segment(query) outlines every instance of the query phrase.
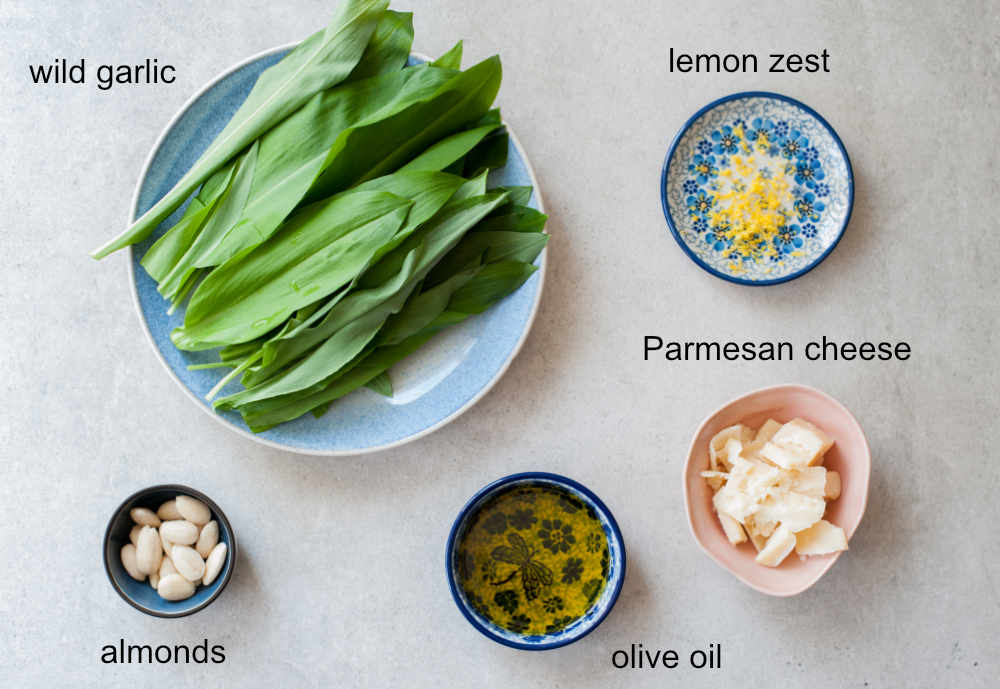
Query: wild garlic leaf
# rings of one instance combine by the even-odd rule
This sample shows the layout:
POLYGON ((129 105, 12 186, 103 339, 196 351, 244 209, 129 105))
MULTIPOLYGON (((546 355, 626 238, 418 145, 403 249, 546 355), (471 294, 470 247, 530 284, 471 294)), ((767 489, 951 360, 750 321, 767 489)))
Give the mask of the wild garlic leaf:
POLYGON ((214 270, 199 286, 188 305, 183 326, 172 333, 172 341, 179 349, 198 350, 244 342, 260 336, 279 326, 298 309, 307 306, 349 283, 368 263, 379 247, 389 241, 404 223, 413 201, 382 192, 358 192, 344 195, 334 202, 298 216, 290 222, 270 241, 244 254, 237 255, 214 270))
POLYGON ((476 147, 488 135, 496 129, 496 125, 488 125, 458 132, 436 143, 401 168, 400 171, 438 170, 444 170, 453 163, 461 159, 476 147))
POLYGON ((463 55, 463 41, 460 40, 450 49, 430 64, 440 67, 458 70, 461 68, 461 62, 463 55))
POLYGON ((395 344, 377 347, 360 355, 353 361, 321 384, 300 392, 250 403, 239 410, 253 432, 258 433, 311 412, 318 416, 325 412, 331 403, 368 383, 417 350, 442 329, 463 321, 473 314, 482 312, 521 286, 537 268, 531 265, 508 262, 493 265, 481 278, 478 274, 456 292, 447 309, 419 332, 395 344))
MULTIPOLYGON (((269 365, 257 372, 257 379, 268 377, 262 382, 218 402, 225 408, 234 408, 251 401, 291 393, 319 383, 354 358, 376 334, 389 316, 399 311, 415 288, 440 259, 457 244, 463 235, 478 221, 504 200, 504 194, 490 194, 468 200, 445 209, 393 252, 404 256, 401 265, 383 282, 370 288, 356 290, 337 303, 317 325, 288 339, 267 345, 273 350, 269 365), (304 354, 304 359, 290 368, 283 370, 286 365, 304 354)), ((396 264, 392 252, 382 260, 396 264)))
POLYGON ((523 205, 509 205, 499 209, 476 227, 477 231, 505 231, 528 232, 538 232, 542 231, 547 221, 547 216, 536 209, 523 205))
POLYGON ((538 268, 532 264, 514 261, 503 261, 486 265, 474 278, 457 290, 449 304, 448 311, 470 315, 483 312, 498 300, 518 289, 538 268))
POLYGON ((377 393, 386 397, 393 397, 393 388, 391 379, 387 372, 383 371, 368 382, 365 386, 377 393))
POLYGON ((452 276, 447 280, 432 288, 412 295, 402 310, 389 318, 379 333, 376 342, 378 346, 394 345, 419 332, 430 325, 442 313, 446 310, 454 293, 474 278, 482 268, 478 264, 452 276))
MULTIPOLYGON (((212 235, 211 243, 199 242, 200 253, 190 253, 176 270, 183 271, 191 266, 206 267, 217 265, 239 252, 265 241, 301 201, 330 159, 332 147, 360 123, 376 121, 428 96, 451 77, 443 70, 424 67, 406 69, 339 86, 316 96, 302 108, 258 140, 260 149, 253 171, 252 186, 239 214, 227 217, 212 235)), ((213 222, 222 216, 216 213, 213 222)), ((214 228, 211 222, 205 228, 214 228)))
POLYGON ((241 217, 251 194, 258 159, 259 139, 238 161, 229 185, 213 205, 212 211, 202 225, 188 249, 158 285, 158 291, 167 299, 175 299, 196 268, 210 267, 222 262, 233 254, 225 255, 226 239, 232 235, 233 227, 241 217))
POLYGON ((115 251, 145 238, 207 179, 217 170, 269 129, 295 111, 316 94, 344 80, 358 64, 382 14, 388 8, 388 0, 342 0, 329 26, 306 39, 283 59, 262 73, 245 101, 226 126, 192 167, 170 191, 119 236, 93 251, 92 257, 102 258, 115 251))
POLYGON ((489 111, 499 89, 502 73, 499 58, 493 57, 455 76, 441 86, 435 94, 369 126, 358 126, 331 151, 332 161, 320 176, 305 199, 307 203, 329 196, 362 182, 394 172, 435 142, 480 118, 489 111))
POLYGON ((465 157, 462 174, 466 177, 474 176, 488 170, 504 167, 507 161, 509 146, 509 136, 504 126, 495 129, 472 149, 465 157))
MULTIPOLYGON (((374 180, 358 187, 350 193, 379 191, 391 193, 414 202, 404 225, 391 240, 378 249, 371 258, 369 265, 381 264, 380 257, 392 251, 426 221, 435 215, 449 200, 457 189, 465 184, 465 180, 445 173, 423 172, 401 172, 374 180)), ((301 322, 292 328, 284 328, 270 339, 276 341, 293 338, 312 326, 329 313, 358 281, 360 274, 352 283, 323 302, 317 302, 310 306, 308 314, 301 316, 301 322)), ((244 384, 249 386, 271 374, 270 368, 265 376, 259 372, 270 364, 274 356, 274 346, 266 343, 260 353, 259 364, 249 367, 244 375, 244 384)), ((315 213, 339 197, 310 206, 299 213, 315 213)))
POLYGON ((345 81, 354 81, 389 72, 400 70, 405 66, 410 54, 414 37, 413 16, 412 12, 401 12, 386 10, 379 18, 373 34, 360 61, 345 81))
POLYGON ((260 433, 279 424, 295 419, 316 409, 321 408, 359 388, 417 350, 433 335, 429 334, 412 337, 395 346, 380 348, 365 356, 343 374, 334 378, 326 385, 315 391, 264 400, 250 405, 245 409, 240 410, 245 421, 254 433, 260 433))

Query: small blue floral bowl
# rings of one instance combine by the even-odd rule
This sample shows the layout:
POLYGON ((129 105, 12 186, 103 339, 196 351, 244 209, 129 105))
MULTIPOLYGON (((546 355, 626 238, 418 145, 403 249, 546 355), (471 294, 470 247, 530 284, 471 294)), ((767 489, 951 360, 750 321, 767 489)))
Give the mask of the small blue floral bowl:
POLYGON ((446 571, 452 595, 460 611, 477 630, 492 640, 509 647, 525 650, 549 650, 575 642, 590 633, 607 617, 617 600, 625 578, 626 556, 622 536, 614 517, 602 501, 590 490, 573 480, 556 474, 537 472, 527 472, 507 476, 487 485, 475 494, 461 510, 452 527, 446 547, 446 571), (459 581, 461 564, 459 554, 459 544, 474 518, 483 506, 499 494, 527 486, 550 486, 566 493, 580 502, 596 519, 607 541, 607 580, 602 591, 591 604, 584 615, 558 631, 539 635, 519 634, 499 626, 482 614, 468 599, 459 581))
MULTIPOLYGON (((803 275, 824 260, 836 246, 848 224, 852 210, 854 189, 852 167, 846 151, 834 129, 815 111, 795 99, 769 92, 744 92, 726 96, 703 107, 688 120, 673 141, 666 156, 661 177, 661 199, 668 226, 679 245, 695 263, 713 275, 738 284, 765 285, 785 282, 803 275), (734 197, 780 220, 777 231, 756 235, 738 234, 726 210, 735 205, 734 197)), ((743 227, 753 229, 753 221, 743 227)))
POLYGON ((189 615, 205 608, 217 598, 230 581, 235 567, 237 547, 234 531, 229 521, 215 502, 201 492, 182 485, 167 484, 153 486, 134 493, 118 506, 108 523, 103 544, 103 556, 106 573, 113 587, 123 600, 142 612, 156 617, 173 618, 189 615), (221 572, 209 586, 198 586, 193 596, 185 600, 172 602, 161 598, 147 581, 137 581, 129 576, 121 562, 120 552, 123 546, 129 542, 129 534, 134 524, 129 513, 136 507, 147 507, 155 512, 161 504, 179 495, 187 495, 204 503, 212 511, 212 517, 219 524, 219 541, 227 545, 227 553, 221 572))

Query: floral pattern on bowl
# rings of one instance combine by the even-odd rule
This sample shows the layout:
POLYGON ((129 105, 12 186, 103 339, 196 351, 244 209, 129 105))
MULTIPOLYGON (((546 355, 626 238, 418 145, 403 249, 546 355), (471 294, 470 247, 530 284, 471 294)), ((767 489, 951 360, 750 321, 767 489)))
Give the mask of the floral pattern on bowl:
POLYGON ((660 186, 665 217, 676 240, 690 257, 704 269, 721 278, 744 284, 773 284, 797 278, 822 261, 834 249, 849 221, 853 200, 853 177, 849 158, 837 134, 823 118, 802 103, 778 94, 753 92, 730 95, 708 105, 693 116, 676 137, 667 155, 660 186), (728 197, 745 190, 751 174, 780 187, 783 199, 774 212, 782 217, 780 227, 773 237, 761 240, 752 253, 738 250, 719 212, 728 197))
POLYGON ((453 525, 446 548, 446 571, 452 595, 460 611, 479 632, 500 644, 523 650, 545 650, 557 648, 579 640, 598 626, 613 608, 624 582, 626 559, 622 535, 611 513, 595 494, 577 482, 559 475, 541 472, 526 472, 505 477, 488 485, 475 494, 460 512, 453 525), (510 546, 496 549, 491 559, 478 563, 471 561, 461 547, 464 535, 483 508, 499 495, 531 487, 568 495, 562 510, 568 514, 584 509, 598 529, 579 536, 558 517, 532 520, 533 511, 527 508, 507 514, 498 511, 482 515, 484 529, 507 540, 510 546), (564 602, 543 584, 557 581, 583 594, 588 600, 586 613, 579 617, 558 617, 564 602), (491 580, 514 581, 511 590, 498 591, 492 600, 468 592, 461 582, 477 576, 491 580), (542 634, 530 630, 532 620, 522 615, 521 606, 530 600, 540 602, 547 613, 556 616, 542 634), (600 554, 600 576, 584 575, 583 558, 572 555, 584 552, 600 554), (517 577, 511 577, 511 566, 516 566, 517 577), (541 580, 535 592, 533 581, 541 580))

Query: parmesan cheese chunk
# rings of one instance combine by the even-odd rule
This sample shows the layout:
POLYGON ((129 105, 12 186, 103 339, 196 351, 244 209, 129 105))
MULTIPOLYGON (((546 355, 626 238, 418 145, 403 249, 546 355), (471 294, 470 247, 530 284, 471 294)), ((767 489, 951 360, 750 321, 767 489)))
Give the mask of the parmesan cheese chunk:
POLYGON ((767 541, 766 545, 758 554, 755 561, 765 566, 776 567, 792 552, 796 545, 796 536, 782 523, 767 541))
POLYGON ((825 520, 820 520, 808 529, 795 534, 795 551, 801 555, 820 555, 843 551, 848 549, 846 534, 843 529, 825 520))
POLYGON ((713 502, 717 511, 729 515, 738 521, 742 522, 759 508, 760 503, 768 496, 768 490, 780 479, 780 471, 776 468, 751 462, 740 457, 736 457, 727 482, 715 495, 713 502))
POLYGON ((747 537, 759 553, 765 547, 767 540, 775 530, 778 525, 774 522, 769 522, 759 523, 754 515, 747 518, 744 526, 747 537))
POLYGON ((741 445, 749 442, 753 439, 754 433, 751 429, 741 424, 737 424, 726 428, 718 432, 711 440, 709 445, 710 455, 712 462, 712 468, 716 469, 716 462, 720 463, 728 470, 731 466, 731 462, 728 462, 728 441, 735 440, 741 445))
POLYGON ((724 532, 727 538, 732 545, 737 545, 746 541, 747 537, 741 524, 730 516, 724 513, 719 513, 718 516, 724 532))
POLYGON ((815 498, 825 498, 827 485, 827 470, 821 466, 814 466, 788 472, 788 488, 792 491, 815 498))
POLYGON ((775 465, 785 469, 800 468, 808 466, 808 459, 798 452, 794 450, 776 444, 768 440, 760 451, 761 456, 775 465))
POLYGON ((750 461, 767 464, 773 466, 775 464, 762 456, 760 452, 763 448, 765 442, 755 440, 743 446, 740 456, 750 461))
POLYGON ((823 517, 826 504, 822 498, 815 498, 793 492, 788 492, 780 497, 770 496, 764 501, 755 512, 756 517, 763 522, 778 522, 793 533, 809 528, 823 517))
POLYGON ((777 431, 781 428, 782 424, 772 419, 768 419, 762 427, 757 432, 754 438, 754 442, 758 442, 762 445, 767 442, 770 441, 777 431))
POLYGON ((833 444, 833 439, 810 422, 800 418, 796 418, 782 426, 772 437, 770 442, 786 449, 805 460, 805 465, 811 465, 817 463, 833 444))
POLYGON ((701 476, 706 479, 708 484, 713 491, 718 491, 725 483, 728 477, 728 473, 716 471, 701 471, 701 476))
POLYGON ((726 443, 720 455, 720 458, 724 464, 731 468, 736 458, 741 456, 743 449, 743 444, 741 441, 730 438, 726 443))
POLYGON ((741 523, 758 509, 756 499, 727 484, 714 493, 713 504, 717 513, 728 515, 741 523))
POLYGON ((779 524, 776 522, 763 521, 756 516, 750 516, 747 521, 746 528, 748 532, 752 531, 765 539, 771 536, 771 535, 779 524))
POLYGON ((700 473, 714 492, 712 501, 722 529, 728 541, 735 546, 749 541, 757 551, 756 561, 764 566, 778 567, 793 549, 803 555, 832 553, 848 548, 843 529, 823 520, 827 500, 836 499, 842 493, 840 474, 821 465, 824 455, 833 445, 834 439, 807 421, 797 417, 784 425, 770 418, 757 432, 741 424, 727 427, 712 437, 709 446, 710 470, 700 473))
POLYGON ((842 487, 840 473, 833 471, 828 471, 826 474, 826 481, 824 495, 828 500, 836 500, 841 494, 842 487))

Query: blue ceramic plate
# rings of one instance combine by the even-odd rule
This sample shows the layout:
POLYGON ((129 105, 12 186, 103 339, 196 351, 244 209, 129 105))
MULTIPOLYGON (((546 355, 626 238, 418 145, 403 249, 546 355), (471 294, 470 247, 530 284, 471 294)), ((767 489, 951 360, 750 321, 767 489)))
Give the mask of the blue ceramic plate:
POLYGON ((835 130, 816 112, 802 103, 782 95, 763 92, 749 92, 730 95, 703 107, 684 125, 672 143, 665 160, 661 180, 661 197, 666 220, 680 247, 703 269, 721 278, 741 284, 764 285, 785 282, 803 275, 821 262, 836 246, 849 222, 853 201, 853 173, 847 153, 835 130), (779 183, 783 192, 776 196, 785 222, 775 238, 761 245, 762 252, 753 257, 739 254, 714 213, 730 204, 728 197, 739 184, 749 188, 758 173, 767 180, 765 190, 779 183))
POLYGON ((232 526, 219 507, 203 493, 182 485, 170 484, 154 486, 137 492, 120 504, 109 521, 105 534, 103 555, 106 572, 113 587, 124 600, 137 609, 153 616, 171 618, 186 616, 203 609, 215 600, 231 580, 237 557, 237 544, 232 526), (129 543, 129 534, 134 524, 129 513, 133 507, 145 507, 156 511, 160 505, 180 495, 188 495, 206 504, 212 512, 212 517, 219 525, 219 541, 227 545, 227 554, 223 567, 216 579, 208 586, 199 585, 193 596, 183 601, 168 601, 160 597, 147 581, 139 582, 129 576, 121 562, 120 553, 123 546, 129 543))
POLYGON ((481 633, 492 640, 510 647, 525 650, 549 650, 575 642, 587 635, 603 622, 617 601, 625 579, 626 557, 622 534, 611 512, 594 493, 574 480, 556 474, 540 472, 525 472, 504 477, 488 485, 475 494, 463 508, 453 524, 446 546, 446 572, 453 598, 465 618, 481 633), (456 550, 469 524, 469 520, 494 496, 518 486, 539 485, 555 486, 568 492, 594 511, 607 538, 609 568, 607 584, 600 595, 583 616, 565 628, 553 633, 534 636, 524 636, 503 628, 483 616, 470 603, 459 583, 459 559, 456 550))
MULTIPOLYGON (((364 388, 340 400, 320 420, 308 415, 260 434, 252 434, 236 412, 216 413, 204 397, 220 377, 219 370, 188 371, 188 365, 217 360, 214 352, 185 353, 175 349, 169 338, 171 330, 182 323, 182 310, 169 317, 166 312, 168 304, 157 293, 155 284, 138 263, 148 248, 183 213, 183 207, 164 222, 150 238, 130 249, 129 272, 137 307, 154 348, 167 369, 193 401, 232 430, 267 445, 304 454, 349 455, 385 449, 411 441, 437 429, 466 411, 496 383, 521 347, 533 321, 542 292, 546 251, 538 259, 539 270, 515 293, 482 314, 443 332, 390 372, 396 393, 390 400, 364 388)), ((282 58, 292 46, 284 46, 253 57, 220 75, 192 98, 170 122, 153 149, 141 175, 134 198, 132 217, 138 217, 162 197, 192 164, 225 125, 244 100, 261 72, 282 58)), ((531 205, 544 212, 535 175, 512 130, 507 167, 492 173, 490 185, 531 185, 536 189, 531 205)), ((240 389, 235 382, 224 393, 240 389)))

